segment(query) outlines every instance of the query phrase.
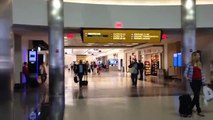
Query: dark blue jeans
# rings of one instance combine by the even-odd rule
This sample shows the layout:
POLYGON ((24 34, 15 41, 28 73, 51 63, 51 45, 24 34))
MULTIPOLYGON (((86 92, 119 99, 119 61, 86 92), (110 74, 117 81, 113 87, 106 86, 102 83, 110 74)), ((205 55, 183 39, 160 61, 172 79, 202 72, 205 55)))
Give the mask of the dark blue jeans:
POLYGON ((137 86, 137 84, 138 74, 133 74, 132 72, 131 77, 132 81, 132 85, 137 86))
POLYGON ((78 73, 79 81, 79 87, 82 87, 82 81, 84 73, 78 73))

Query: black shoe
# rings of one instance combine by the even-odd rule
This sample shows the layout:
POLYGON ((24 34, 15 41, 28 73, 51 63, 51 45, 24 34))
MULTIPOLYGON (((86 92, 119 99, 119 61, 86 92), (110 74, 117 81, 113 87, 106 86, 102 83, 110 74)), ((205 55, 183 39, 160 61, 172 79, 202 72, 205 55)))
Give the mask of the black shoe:
POLYGON ((205 117, 205 115, 204 114, 200 112, 201 113, 197 113, 197 115, 201 117, 205 117))
POLYGON ((182 117, 186 118, 189 117, 187 118, 192 117, 192 114, 180 114, 181 118, 182 117))

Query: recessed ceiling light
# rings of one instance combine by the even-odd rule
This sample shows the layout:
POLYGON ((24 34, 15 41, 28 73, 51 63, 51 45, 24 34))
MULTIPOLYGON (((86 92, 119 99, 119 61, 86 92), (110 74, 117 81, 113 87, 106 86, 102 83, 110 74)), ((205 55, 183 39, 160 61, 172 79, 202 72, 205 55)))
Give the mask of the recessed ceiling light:
POLYGON ((138 45, 138 43, 132 43, 132 45, 138 45))
POLYGON ((89 45, 94 45, 94 43, 86 43, 89 45))
POLYGON ((89 44, 88 44, 85 46, 93 46, 89 44))
POLYGON ((103 45, 106 46, 111 46, 109 45, 103 45))

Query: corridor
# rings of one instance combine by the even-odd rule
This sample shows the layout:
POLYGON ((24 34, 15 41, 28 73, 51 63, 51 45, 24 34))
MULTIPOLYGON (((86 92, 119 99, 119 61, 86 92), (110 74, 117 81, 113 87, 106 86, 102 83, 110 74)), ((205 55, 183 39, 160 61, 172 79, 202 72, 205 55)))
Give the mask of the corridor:
POLYGON ((131 86, 131 81, 129 75, 117 72, 103 73, 99 76, 100 75, 89 75, 88 80, 89 82, 88 87, 84 87, 79 90, 78 84, 73 82, 73 76, 70 72, 66 72, 66 90, 65 97, 66 95, 65 105, 66 103, 64 119, 67 120, 73 119, 84 120, 84 119, 89 120, 158 120, 180 120, 184 119, 193 120, 209 120, 212 116, 213 108, 213 104, 211 101, 208 106, 203 106, 203 103, 201 104, 206 117, 202 118, 198 117, 194 112, 193 118, 180 118, 178 113, 179 103, 179 95, 185 93, 182 90, 171 86, 166 86, 155 84, 149 82, 139 81, 137 89, 131 86))

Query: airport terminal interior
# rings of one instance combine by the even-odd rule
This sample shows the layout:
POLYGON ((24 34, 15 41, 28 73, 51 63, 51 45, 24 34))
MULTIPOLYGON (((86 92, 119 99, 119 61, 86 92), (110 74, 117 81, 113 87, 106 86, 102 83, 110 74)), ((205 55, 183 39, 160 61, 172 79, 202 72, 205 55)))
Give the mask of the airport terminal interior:
POLYGON ((213 118, 213 22, 213 0, 0 0, 0 119, 5 120, 121 120, 209 120, 213 118), (191 113, 181 113, 181 108, 183 103, 181 97, 189 95, 192 100, 184 105, 183 111, 187 111, 192 104, 196 104, 191 113), (201 82, 200 86, 193 87, 193 82, 201 82), (193 62, 192 71, 188 70, 190 66, 193 62), (204 92, 208 87, 208 93, 204 92), (197 107, 201 106, 201 112, 197 107))

